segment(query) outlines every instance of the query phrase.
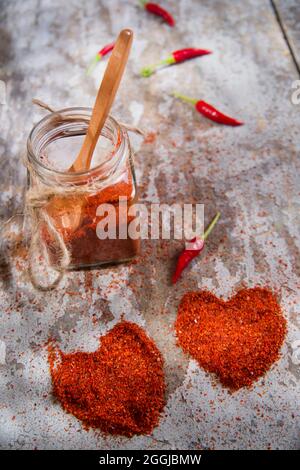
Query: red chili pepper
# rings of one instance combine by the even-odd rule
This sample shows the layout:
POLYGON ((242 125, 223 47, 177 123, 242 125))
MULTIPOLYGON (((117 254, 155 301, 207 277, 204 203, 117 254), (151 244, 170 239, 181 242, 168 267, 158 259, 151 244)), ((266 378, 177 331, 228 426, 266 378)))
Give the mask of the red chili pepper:
POLYGON ((113 50, 115 43, 111 43, 101 48, 103 49, 100 49, 92 61, 90 65, 87 70, 87 75, 89 75, 92 71, 96 65, 98 61, 100 61, 102 57, 103 57, 113 50))
POLYGON ((177 93, 173 93, 175 97, 181 99, 194 105, 197 111, 209 119, 215 122, 226 125, 233 126, 238 126, 243 125, 243 122, 239 121, 224 114, 219 111, 211 105, 206 102, 202 100, 197 100, 177 93))
POLYGON ((140 0, 140 2, 145 9, 149 12, 155 15, 160 17, 167 23, 172 27, 175 25, 175 21, 171 14, 163 8, 161 7, 157 4, 148 2, 145 0, 140 0))
POLYGON ((113 49, 115 45, 115 43, 110 43, 112 44, 109 44, 105 46, 100 50, 99 50, 97 54, 99 58, 103 57, 104 56, 113 50, 113 49))
POLYGON ((210 54, 212 53, 210 50, 193 48, 187 48, 185 49, 177 50, 171 53, 176 63, 182 62, 192 58, 204 55, 210 54))
POLYGON ((149 77, 158 67, 165 65, 171 65, 175 63, 179 63, 195 57, 211 54, 212 52, 205 49, 187 48, 172 52, 170 56, 164 59, 157 63, 145 68, 141 69, 141 75, 145 77, 149 77))
POLYGON ((196 237, 191 240, 188 245, 179 256, 177 263, 175 272, 172 278, 172 283, 175 284, 179 278, 183 270, 190 264, 192 260, 200 254, 204 247, 206 239, 214 227, 220 217, 220 213, 218 212, 208 226, 204 233, 202 237, 196 237))

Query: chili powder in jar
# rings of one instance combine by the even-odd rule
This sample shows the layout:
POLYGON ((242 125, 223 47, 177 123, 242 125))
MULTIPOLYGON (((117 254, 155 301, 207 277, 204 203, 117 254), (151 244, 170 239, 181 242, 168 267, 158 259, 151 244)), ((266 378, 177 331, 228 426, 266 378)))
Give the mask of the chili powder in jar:
POLYGON ((51 341, 48 345, 48 357, 53 388, 53 393, 65 410, 75 416, 83 422, 85 428, 97 428, 106 433, 131 437, 136 434, 150 434, 157 425, 165 403, 164 395, 165 387, 162 356, 154 343, 139 326, 130 322, 122 321, 101 338, 101 344, 95 352, 82 352, 64 353, 51 341))
POLYGON ((266 288, 256 287, 251 289, 242 289, 227 302, 206 291, 192 292, 185 294, 179 306, 177 318, 175 326, 178 343, 184 351, 192 356, 204 370, 217 374, 222 384, 233 390, 246 386, 251 386, 256 380, 264 375, 278 358, 286 333, 286 321, 274 294, 266 288))
POLYGON ((67 254, 69 258, 67 269, 73 269, 96 266, 101 264, 128 261, 139 253, 140 246, 139 235, 133 237, 128 229, 130 223, 135 217, 130 214, 130 209, 137 200, 137 190, 131 148, 127 132, 111 117, 107 118, 94 153, 90 169, 86 171, 78 173, 68 171, 79 151, 88 128, 91 112, 90 108, 69 108, 51 114, 40 121, 33 129, 28 140, 28 150, 29 186, 28 191, 33 193, 37 206, 38 229, 40 233, 40 238, 46 248, 50 264, 56 268, 60 268, 62 255, 67 254), (98 229, 102 222, 102 237, 100 237, 98 229), (112 228, 110 234, 105 233, 112 228))

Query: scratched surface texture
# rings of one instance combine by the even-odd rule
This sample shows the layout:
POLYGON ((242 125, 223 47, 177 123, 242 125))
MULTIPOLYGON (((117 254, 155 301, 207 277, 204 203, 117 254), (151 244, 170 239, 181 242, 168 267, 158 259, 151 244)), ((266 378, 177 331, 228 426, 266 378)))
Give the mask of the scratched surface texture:
MULTIPOLYGON (((141 127, 149 134, 145 142, 137 136, 132 137, 141 200, 166 203, 183 202, 205 203, 206 222, 219 208, 222 216, 201 258, 195 262, 174 289, 169 281, 181 243, 172 241, 143 241, 143 253, 136 263, 87 272, 68 273, 55 291, 40 293, 31 287, 26 270, 26 252, 21 249, 12 250, 9 276, 3 276, 1 287, 0 356, 0 447, 20 449, 229 449, 299 449, 299 392, 300 372, 296 347, 300 339, 299 324, 299 173, 299 107, 291 104, 291 83, 299 77, 271 4, 266 0, 209 0, 163 1, 178 21, 175 29, 170 28, 142 10, 136 1, 105 0, 71 1, 46 0, 6 1, 1 0, 1 79, 6 85, 6 102, 0 106, 1 118, 1 214, 3 221, 21 209, 26 173, 20 162, 31 126, 45 114, 30 103, 34 96, 56 107, 91 106, 107 62, 100 63, 91 77, 85 77, 85 68, 99 47, 113 40, 122 27, 132 27, 136 33, 129 64, 112 113, 121 120, 141 127), (106 437, 84 429, 76 418, 65 413, 53 399, 44 342, 53 335, 65 351, 77 349, 91 351, 97 348, 99 338, 123 317, 143 326, 156 342, 164 357, 167 386, 167 403, 159 425, 150 436, 128 438, 106 437), (176 347, 173 326, 179 301, 187 290, 208 289, 226 299, 242 286, 252 286, 267 285, 276 290, 288 321, 288 332, 281 359, 254 387, 231 394, 176 347), (170 94, 173 90, 204 99, 245 122, 245 126, 235 129, 216 125, 197 115, 189 105, 174 100, 170 94), (193 46, 210 48, 215 54, 164 69, 147 79, 139 77, 139 68, 160 59, 179 48, 193 46)), ((3 265, 7 254, 2 252, 3 265)))
POLYGON ((299 67, 300 67, 300 9, 298 0, 274 0, 274 4, 285 35, 289 43, 290 47, 299 67))

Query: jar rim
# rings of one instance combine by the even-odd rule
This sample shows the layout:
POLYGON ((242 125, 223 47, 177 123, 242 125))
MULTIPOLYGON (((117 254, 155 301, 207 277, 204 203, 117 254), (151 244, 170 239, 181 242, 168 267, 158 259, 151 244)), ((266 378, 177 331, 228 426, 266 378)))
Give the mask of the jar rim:
MULTIPOLYGON (((28 159, 35 165, 42 170, 49 172, 58 176, 66 176, 81 177, 90 175, 94 172, 98 171, 107 163, 106 161, 102 162, 95 166, 86 170, 70 172, 68 171, 63 171, 52 168, 43 163, 36 155, 33 148, 33 144, 34 134, 46 123, 57 116, 64 114, 75 112, 84 112, 88 113, 87 117, 89 122, 93 108, 87 107, 69 107, 58 110, 47 115, 35 124, 29 134, 27 141, 27 145, 28 159)), ((124 147, 124 139, 126 133, 117 121, 116 119, 109 115, 104 124, 103 129, 112 123, 117 132, 117 141, 113 149, 110 153, 110 157, 116 156, 123 151, 122 143, 124 147)))

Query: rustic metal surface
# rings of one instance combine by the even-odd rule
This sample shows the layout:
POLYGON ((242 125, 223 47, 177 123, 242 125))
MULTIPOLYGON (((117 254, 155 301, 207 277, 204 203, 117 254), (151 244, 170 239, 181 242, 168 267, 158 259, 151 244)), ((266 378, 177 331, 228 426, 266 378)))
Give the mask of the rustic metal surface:
POLYGON ((143 242, 143 256, 134 264, 94 271, 68 274, 55 292, 41 293, 33 290, 27 277, 25 253, 20 249, 15 251, 10 274, 3 277, 1 294, 0 393, 0 444, 2 448, 28 448, 189 449, 299 448, 299 390, 300 372, 295 349, 299 338, 299 149, 299 110, 290 100, 291 82, 298 78, 293 62, 269 1, 247 0, 240 2, 213 0, 163 1, 178 21, 174 30, 141 10, 137 3, 117 0, 97 1, 1 1, 1 78, 6 84, 6 104, 1 106, 1 212, 3 219, 22 209, 22 191, 25 181, 25 172, 20 163, 30 128, 44 114, 32 106, 31 99, 37 97, 56 107, 92 104, 106 63, 100 63, 91 79, 85 76, 85 67, 100 46, 112 40, 122 27, 132 27, 135 32, 135 41, 128 69, 114 107, 114 115, 121 120, 135 124, 154 134, 143 143, 139 137, 133 138, 141 199, 165 202, 204 202, 207 219, 219 208, 222 217, 202 257, 185 274, 184 279, 174 289, 169 283, 180 242, 143 242), (156 341, 166 360, 167 404, 159 426, 152 435, 130 438, 102 437, 92 431, 87 432, 73 416, 67 415, 53 399, 44 343, 50 335, 55 336, 66 351, 77 349, 92 350, 97 347, 98 337, 113 326, 122 316, 143 326, 156 341), (243 285, 253 286, 259 284, 268 285, 278 291, 290 327, 281 360, 251 389, 231 394, 175 346, 173 325, 179 300, 188 289, 208 289, 225 298, 243 285), (196 97, 203 98, 245 122, 245 126, 235 129, 218 126, 203 119, 189 106, 173 99, 169 94, 174 90, 196 97), (190 45, 213 49, 214 54, 160 71, 148 79, 139 78, 139 68, 167 55, 172 50, 190 45))
POLYGON ((300 2, 297 0, 274 0, 274 4, 277 11, 282 28, 287 38, 296 61, 297 61, 298 67, 300 67, 300 2))

